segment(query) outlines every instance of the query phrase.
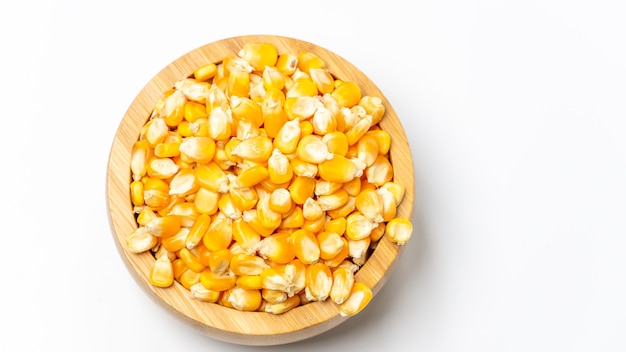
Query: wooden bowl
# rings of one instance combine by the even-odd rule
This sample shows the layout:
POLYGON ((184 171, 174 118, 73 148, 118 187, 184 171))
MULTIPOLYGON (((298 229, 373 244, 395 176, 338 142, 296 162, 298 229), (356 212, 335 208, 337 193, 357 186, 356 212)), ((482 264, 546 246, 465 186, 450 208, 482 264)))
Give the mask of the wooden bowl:
MULTIPOLYGON (((152 298, 173 315, 212 338, 240 345, 277 345, 303 340, 321 334, 346 321, 348 317, 341 316, 337 305, 330 300, 306 304, 279 315, 261 312, 243 312, 216 304, 203 302, 190 298, 189 291, 176 282, 171 287, 164 289, 155 287, 149 283, 149 273, 155 260, 151 253, 135 254, 127 251, 125 238, 137 228, 129 193, 131 149, 150 115, 157 100, 164 91, 173 87, 174 83, 191 75, 196 68, 211 62, 221 62, 225 56, 235 54, 248 42, 267 42, 275 45, 279 53, 288 52, 296 54, 304 50, 312 52, 323 59, 334 76, 341 79, 355 82, 361 87, 363 94, 378 96, 382 99, 387 112, 379 125, 392 135, 390 159, 394 168, 394 180, 405 186, 405 196, 397 210, 397 216, 411 220, 414 197, 414 172, 409 144, 399 118, 383 94, 369 78, 349 62, 332 52, 311 43, 287 37, 264 35, 251 35, 224 39, 200 47, 185 54, 174 61, 153 77, 134 99, 122 119, 113 141, 109 156, 106 185, 107 203, 113 237, 121 257, 139 286, 152 298)), ((357 273, 355 278, 371 287, 375 302, 377 292, 383 287, 404 247, 392 243, 387 237, 383 236, 373 253, 357 273)))

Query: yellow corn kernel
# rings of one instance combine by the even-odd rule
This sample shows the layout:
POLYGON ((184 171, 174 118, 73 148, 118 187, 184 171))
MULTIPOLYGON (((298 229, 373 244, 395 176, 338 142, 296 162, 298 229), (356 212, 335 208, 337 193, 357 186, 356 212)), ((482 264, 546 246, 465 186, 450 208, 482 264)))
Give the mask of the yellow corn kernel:
POLYGON ((304 219, 309 220, 316 220, 325 215, 325 213, 322 209, 319 203, 312 198, 307 198, 305 202, 302 206, 302 214, 304 219))
POLYGON ((291 183, 288 188, 292 199, 296 204, 300 205, 304 204, 307 198, 313 198, 316 181, 313 177, 300 176, 296 176, 291 183))
POLYGON ((358 140, 357 145, 357 157, 364 162, 367 166, 371 166, 379 154, 379 147, 376 139, 374 136, 365 134, 358 140))
POLYGON ((306 296, 310 301, 323 301, 328 298, 332 288, 333 280, 332 274, 329 267, 323 263, 319 262, 309 265, 306 269, 306 286, 305 290, 306 296))
POLYGON ((256 255, 252 255, 244 253, 240 253, 233 255, 230 261, 230 269, 234 274, 239 276, 246 275, 260 275, 264 269, 270 267, 265 263, 264 259, 256 255))
POLYGON ((199 213, 204 213, 210 215, 215 214, 218 210, 218 202, 220 197, 218 193, 209 190, 201 186, 195 194, 194 203, 195 207, 199 213))
POLYGON ((189 288, 191 296, 192 297, 203 302, 213 303, 217 302, 220 296, 220 292, 218 291, 207 290, 201 282, 197 282, 189 288))
POLYGON ((189 249, 185 248, 182 248, 178 253, 179 258, 183 260, 189 269, 199 273, 203 271, 205 267, 200 261, 198 257, 192 253, 189 249))
POLYGON ((287 99, 295 97, 313 97, 317 96, 318 92, 317 86, 313 80, 307 77, 305 78, 301 78, 294 81, 293 85, 286 91, 285 95, 287 99))
POLYGON ((181 285, 188 290, 189 290, 195 285, 199 283, 200 283, 200 277, 201 273, 195 271, 190 269, 187 269, 181 274, 179 279, 178 280, 181 285))
POLYGON ((349 298, 340 305, 339 309, 342 316, 353 316, 357 314, 363 310, 367 306, 371 300, 373 295, 371 289, 363 283, 356 281, 358 282, 354 282, 349 298))
POLYGON ((206 110, 207 114, 211 112, 214 108, 220 107, 223 109, 227 109, 229 105, 229 99, 224 90, 219 85, 213 84, 210 88, 207 94, 206 101, 205 106, 206 104, 206 110))
POLYGON ((335 183, 345 183, 350 181, 356 177, 359 177, 362 172, 358 170, 354 162, 341 155, 334 155, 332 159, 324 161, 318 164, 318 172, 321 179, 335 183))
MULTIPOLYGON (((160 216, 174 215, 170 213, 172 208, 178 204, 182 204, 186 200, 182 197, 174 196, 173 195, 168 203, 168 204, 161 208, 157 210, 157 214, 160 216)), ((182 225, 182 218, 181 220, 181 227, 182 225)))
POLYGON ((262 300, 261 291, 256 289, 245 289, 240 287, 234 286, 229 291, 228 297, 228 301, 232 307, 238 310, 243 311, 256 311, 260 307, 262 300))
POLYGON ((348 144, 351 146, 357 143, 366 133, 372 125, 372 118, 368 115, 358 121, 345 132, 346 136, 348 140, 348 144))
POLYGON ((193 253, 197 256, 199 261, 206 267, 210 267, 210 257, 212 252, 208 249, 208 247, 207 249, 201 241, 197 246, 193 248, 193 253))
POLYGON ((191 136, 193 137, 188 137, 183 140, 180 146, 181 155, 185 157, 194 162, 201 163, 205 163, 210 162, 214 155, 216 147, 215 142, 212 138, 208 137, 203 137, 191 136))
POLYGON ((180 167, 170 158, 162 158, 154 157, 149 161, 147 173, 149 177, 153 178, 162 179, 166 179, 171 177, 177 173, 180 167))
POLYGON ((157 216, 157 215, 151 208, 147 207, 142 207, 137 216, 137 222, 140 227, 144 226, 157 216))
POLYGON ((386 227, 386 222, 382 222, 377 224, 377 227, 374 228, 370 234, 370 239, 371 243, 375 243, 379 241, 384 235, 386 227))
POLYGON ((292 261, 295 257, 295 252, 289 238, 290 234, 286 233, 278 233, 272 236, 266 237, 259 242, 255 247, 259 256, 278 264, 286 264, 292 261))
POLYGON ((170 216, 156 217, 147 224, 145 226, 146 230, 153 235, 159 237, 167 237, 174 236, 181 228, 181 220, 179 216, 173 215, 168 215, 170 216))
POLYGON ((228 95, 232 96, 247 97, 250 91, 250 73, 245 70, 238 69, 230 72, 227 81, 227 89, 228 95))
POLYGON ((291 212, 283 218, 281 223, 279 226, 280 229, 296 229, 301 227, 304 225, 305 219, 303 215, 303 211, 301 207, 295 206, 291 212))
POLYGON ((215 107, 210 113, 207 119, 208 123, 207 128, 208 128, 207 132, 209 137, 210 137, 215 141, 223 141, 228 139, 231 137, 233 129, 232 116, 230 110, 225 110, 220 107, 215 107))
POLYGON ((209 162, 209 163, 197 165, 195 172, 195 176, 197 184, 202 187, 213 192, 224 193, 228 192, 229 181, 227 176, 223 169, 218 166, 215 162, 209 162))
POLYGON ((329 211, 340 208, 345 205, 348 201, 349 197, 348 193, 344 189, 340 189, 330 194, 326 195, 322 195, 318 196, 316 201, 320 206, 323 211, 329 211))
POLYGON ((393 193, 391 193, 388 189, 381 187, 376 192, 380 195, 382 202, 382 221, 388 222, 389 221, 396 217, 397 207, 396 199, 393 193))
POLYGON ((245 188, 249 188, 254 186, 260 183, 269 177, 269 173, 266 167, 262 165, 255 165, 250 167, 243 170, 237 177, 237 183, 240 187, 245 188))
POLYGON ((373 229, 377 227, 377 223, 369 219, 358 211, 356 211, 347 216, 346 221, 346 230, 345 234, 349 239, 354 240, 360 240, 369 237, 373 229))
POLYGON ((286 292, 281 291, 277 290, 263 289, 261 291, 262 298, 268 303, 271 304, 275 304, 283 302, 287 300, 288 296, 286 292))
POLYGON ((390 133, 384 130, 380 129, 373 130, 373 129, 366 132, 366 135, 371 136, 375 138, 379 147, 379 155, 385 155, 389 152, 391 144, 391 138, 390 133))
POLYGON ((345 302, 349 297, 351 293, 354 282, 354 275, 352 271, 346 268, 340 267, 333 271, 333 282, 332 287, 330 293, 330 297, 333 302, 337 304, 341 304, 345 302))
MULTIPOLYGON (((191 136, 194 137, 208 137, 208 117, 206 118, 200 118, 195 121, 196 122, 190 123, 189 124, 189 128, 191 131, 191 136)), ((185 122, 184 120, 181 124, 185 122)))
MULTIPOLYGON (((200 82, 192 78, 186 78, 175 83, 174 86, 177 90, 174 94, 178 92, 182 92, 187 99, 201 103, 205 104, 208 93, 211 86, 208 82, 200 82)), ((183 104, 178 103, 183 111, 183 104)))
POLYGON ((206 81, 212 78, 216 75, 217 71, 217 67, 215 63, 211 63, 204 65, 196 69, 193 73, 194 78, 198 81, 206 81))
POLYGON ((231 185, 229 192, 230 198, 235 206, 240 212, 237 212, 234 218, 238 218, 242 215, 238 213, 249 210, 255 207, 258 201, 258 197, 256 191, 252 188, 243 188, 235 186, 231 185))
POLYGON ((340 235, 334 232, 322 231, 316 236, 320 251, 320 258, 324 260, 329 260, 333 258, 339 254, 343 250, 344 244, 342 240, 340 235))
POLYGON ((336 132, 337 124, 336 117, 332 115, 330 111, 322 106, 317 108, 317 109, 310 120, 314 133, 318 135, 325 135, 332 132, 336 132))
POLYGON ((385 233, 390 239, 394 243, 400 245, 406 244, 412 235, 413 229, 413 225, 409 220, 402 218, 394 218, 387 223, 385 233))
POLYGON ((270 267, 264 269, 260 275, 261 279, 261 284, 263 289, 275 290, 288 293, 292 295, 295 293, 294 288, 295 286, 292 280, 284 275, 280 270, 270 267))
POLYGON ((264 312, 265 312, 277 315, 282 314, 300 305, 300 296, 293 296, 288 298, 283 302, 273 304, 269 303, 265 304, 264 308, 264 312))
POLYGON ((344 132, 347 126, 346 123, 346 119, 343 112, 342 113, 342 108, 336 100, 330 93, 322 94, 322 103, 324 107, 328 110, 335 119, 337 124, 336 130, 340 132, 344 132))
POLYGON ((178 156, 180 153, 179 149, 180 145, 180 143, 168 143, 162 142, 164 143, 160 143, 155 146, 154 151, 155 156, 162 158, 170 158, 178 156))
POLYGON ((218 204, 218 208, 221 216, 229 219, 234 220, 241 218, 242 214, 242 210, 238 206, 231 195, 231 193, 226 193, 219 198, 218 204))
POLYGON ((393 167, 387 158, 383 156, 378 156, 372 165, 365 169, 365 174, 368 182, 376 186, 381 187, 386 183, 392 180, 393 176, 393 167))
POLYGON ((266 66, 274 66, 278 59, 278 53, 276 48, 273 44, 267 43, 246 43, 240 51, 239 50, 238 56, 245 60, 253 67, 255 71, 263 71, 266 66))
POLYGON ((334 257, 330 259, 322 261, 331 268, 334 268, 340 265, 349 255, 349 244, 346 238, 345 237, 341 237, 341 239, 344 244, 342 247, 341 251, 334 257))
POLYGON ((253 209, 242 212, 242 219, 256 232, 262 237, 266 237, 272 235, 274 229, 269 229, 264 226, 261 222, 259 217, 257 209, 253 209))
POLYGON ((167 255, 163 255, 158 257, 153 266, 150 272, 149 279, 150 283, 156 287, 165 288, 170 286, 173 284, 174 280, 173 266, 172 263, 167 255))
POLYGON ((345 233, 346 225, 346 219, 347 218, 344 217, 340 218, 327 220, 324 227, 324 231, 329 232, 333 232, 341 236, 345 233))
POLYGON ((274 147, 280 151, 285 154, 290 154, 296 151, 300 137, 301 130, 300 125, 298 120, 294 120, 285 122, 276 135, 273 142, 274 147))
POLYGON ((157 117, 153 117, 145 124, 142 130, 141 134, 140 139, 146 140, 150 147, 153 147, 164 140, 168 133, 169 129, 163 118, 157 117))
POLYGON ((184 114, 184 107, 187 100, 183 91, 176 90, 167 90, 160 98, 155 105, 154 112, 155 116, 162 118, 167 125, 171 127, 177 126, 182 121, 184 114))
POLYGON ((275 89, 282 90, 285 86, 285 77, 283 73, 275 67, 271 66, 266 66, 263 71, 262 76, 263 87, 268 90, 271 89, 275 89))
POLYGON ((211 223, 208 228, 203 237, 202 241, 206 248, 211 251, 215 251, 219 249, 226 248, 230 246, 232 239, 232 220, 224 216, 217 216, 211 223))
POLYGON ((131 201, 134 206, 140 206, 144 205, 144 183, 140 180, 135 180, 137 181, 132 181, 130 185, 130 191, 131 201))
POLYGON ((272 141, 266 136, 254 136, 242 141, 232 150, 232 154, 240 157, 245 160, 260 163, 266 162, 272 153, 273 147, 272 141))
POLYGON ((230 100, 230 106, 233 118, 240 122, 249 122, 253 126, 257 128, 263 124, 264 120, 262 108, 260 104, 246 97, 241 97, 233 96, 230 100))
POLYGON ((126 245, 128 249, 131 253, 142 253, 147 251, 155 247, 158 242, 158 238, 150 233, 145 227, 139 227, 129 235, 126 239, 126 245))
POLYGON ((282 215, 272 210, 269 206, 269 200, 271 196, 269 193, 259 191, 259 200, 256 208, 258 221, 262 227, 269 231, 273 231, 280 226, 282 219, 282 215))
POLYGON ((296 149, 298 158, 305 162, 317 164, 333 159, 333 155, 328 149, 327 145, 322 141, 320 137, 315 135, 308 135, 301 138, 296 149))
POLYGON ((267 168, 269 175, 270 180, 275 183, 279 184, 288 182, 292 179, 293 175, 293 170, 291 165, 289 161, 285 155, 278 149, 274 149, 271 156, 269 157, 268 162, 267 168))
POLYGON ((309 73, 310 69, 313 68, 321 69, 326 68, 326 64, 320 57, 313 53, 308 51, 303 51, 298 54, 297 61, 297 68, 304 72, 309 73))
POLYGON ((327 218, 326 216, 322 216, 316 219, 305 219, 304 223, 302 226, 302 228, 314 233, 317 233, 323 230, 327 218))
POLYGON ((236 276, 227 274, 218 275, 206 267, 200 274, 200 281, 205 288, 209 290, 221 292, 221 291, 225 291, 235 286, 236 282, 236 276))
POLYGON ((171 262, 173 267, 174 280, 179 281, 181 276, 182 275, 184 271, 189 270, 188 268, 182 259, 178 258, 171 262))
POLYGON ((314 114, 318 107, 323 106, 321 102, 317 98, 313 96, 304 95, 298 96, 288 96, 287 94, 284 103, 284 110, 288 117, 292 120, 305 120, 311 118, 314 114))
POLYGON ((260 239, 260 235, 247 223, 242 219, 238 219, 233 222, 232 226, 233 238, 242 248, 246 250, 250 250, 259 243, 260 239))
POLYGON ((190 122, 186 121, 182 121, 177 127, 176 129, 176 133, 180 135, 182 137, 188 137, 193 136, 193 132, 192 125, 190 122))
POLYGON ((161 245, 169 252, 175 253, 179 251, 183 248, 185 248, 187 235, 188 237, 189 229, 187 228, 181 228, 175 236, 161 238, 161 245))
POLYGON ((344 189, 350 196, 355 197, 361 192, 361 179, 356 177, 349 181, 347 182, 342 185, 342 189, 344 189))
POLYGON ((277 188, 271 192, 269 200, 268 205, 270 209, 280 214, 285 214, 289 212, 292 208, 293 203, 289 191, 283 188, 277 188))
POLYGON ((333 131, 325 134, 322 138, 322 140, 327 146, 329 151, 335 155, 346 156, 349 147, 348 142, 347 136, 342 132, 337 131, 333 131))
POLYGON ((348 81, 344 81, 330 93, 340 106, 350 108, 358 104, 362 97, 361 89, 356 83, 348 81))
POLYGON ((180 169, 174 176, 170 182, 169 194, 175 196, 184 197, 191 194, 196 192, 200 186, 196 182, 195 169, 180 169))
POLYGON ((219 275, 226 273, 230 266, 231 259, 233 258, 233 253, 228 248, 222 248, 224 249, 219 249, 215 251, 211 251, 207 259, 209 264, 208 266, 210 270, 219 275))
POLYGON ((369 236, 362 239, 357 240, 353 240, 348 237, 347 239, 349 252, 349 255, 352 259, 353 263, 360 266, 364 264, 369 254, 370 244, 371 246, 371 240, 369 236))
POLYGON ((312 178, 316 176, 318 172, 318 168, 316 164, 306 162, 297 158, 293 158, 290 162, 295 175, 303 177, 308 177, 312 178))
MULTIPOLYGON (((205 104, 200 103, 193 101, 186 101, 184 108, 184 120, 190 122, 194 122, 202 118, 208 118, 208 113, 207 113, 205 104)), ((179 124, 176 126, 180 126, 180 122, 179 124)))
POLYGON ((347 202, 342 206, 336 209, 331 210, 327 211, 327 215, 328 215, 333 219, 344 218, 346 217, 356 209, 355 202, 356 204, 356 197, 349 196, 347 202))
POLYGON ((290 279, 293 284, 293 292, 296 293, 303 292, 306 286, 306 265, 299 260, 296 258, 285 265, 283 269, 283 273, 286 277, 290 279))
POLYGON ((287 76, 289 76, 293 74, 298 66, 298 58, 295 54, 291 53, 284 53, 279 55, 278 59, 275 66, 280 72, 287 76))
POLYGON ((384 183, 381 188, 385 189, 392 193, 394 196, 397 205, 399 205, 402 201, 404 197, 405 191, 405 187, 399 183, 391 181, 384 183))
POLYGON ((332 75, 328 69, 322 68, 309 68, 309 74, 311 77, 311 79, 315 84, 319 93, 320 94, 324 94, 331 93, 334 89, 334 79, 332 75))
POLYGON ((383 222, 383 199, 381 195, 378 191, 371 189, 366 189, 357 195, 355 204, 356 208, 364 217, 373 222, 383 222))
POLYGON ((262 290, 261 277, 260 275, 240 275, 242 276, 238 276, 236 282, 236 286, 246 289, 253 289, 262 290))
POLYGON ((372 96, 363 96, 359 102, 360 106, 364 107, 368 115, 372 116, 372 125, 376 125, 381 121, 383 117, 385 112, 385 108, 380 97, 372 96))
POLYGON ((264 118, 264 127, 268 136, 274 138, 282 126, 288 119, 286 112, 284 111, 285 95, 282 90, 274 89, 268 89, 261 103, 262 110, 264 118))
POLYGON ((132 148, 131 155, 131 162, 130 166, 133 180, 138 181, 147 174, 148 167, 148 163, 152 156, 150 146, 147 140, 139 140, 134 143, 132 148))

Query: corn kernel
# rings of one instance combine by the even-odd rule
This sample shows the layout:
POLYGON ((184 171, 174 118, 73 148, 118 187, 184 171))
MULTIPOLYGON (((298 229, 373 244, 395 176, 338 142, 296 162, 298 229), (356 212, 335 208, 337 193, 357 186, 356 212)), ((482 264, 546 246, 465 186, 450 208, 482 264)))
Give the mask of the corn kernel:
POLYGON ((149 279, 151 284, 157 287, 164 288, 171 286, 173 284, 174 280, 173 268, 172 263, 169 258, 165 255, 158 257, 155 262, 153 267, 150 273, 149 279))
POLYGON ((330 297, 333 302, 340 305, 346 301, 349 297, 351 293, 354 282, 354 275, 352 271, 346 268, 340 267, 333 271, 333 282, 332 287, 330 293, 330 297))
POLYGON ((225 291, 235 286, 236 280, 236 276, 228 274, 219 275, 215 273, 208 268, 205 268, 200 275, 200 281, 205 288, 209 290, 216 291, 225 291))
POLYGON ((412 235, 413 227, 410 221, 406 219, 402 218, 395 218, 388 222, 386 226, 386 230, 385 234, 390 238, 392 242, 397 244, 402 245, 406 244, 412 235))
POLYGON ((153 235, 144 227, 139 227, 126 238, 126 243, 128 250, 132 253, 142 253, 147 251, 153 248, 157 245, 158 241, 157 237, 153 235))
POLYGON ((216 75, 217 71, 217 67, 215 63, 210 63, 200 67, 193 72, 194 78, 198 81, 206 81, 212 78, 216 75))
POLYGON ((371 300, 373 295, 371 289, 364 284, 360 282, 355 282, 353 286, 348 299, 340 305, 340 314, 343 316, 353 316, 357 314, 363 310, 367 306, 371 300))
POLYGON ((332 274, 329 267, 325 263, 317 262, 306 267, 306 297, 312 301, 324 301, 329 297, 333 281, 332 274))
POLYGON ((274 67, 278 59, 278 53, 276 47, 269 43, 246 43, 239 52, 238 55, 249 63, 253 67, 255 71, 263 71, 266 66, 274 67))

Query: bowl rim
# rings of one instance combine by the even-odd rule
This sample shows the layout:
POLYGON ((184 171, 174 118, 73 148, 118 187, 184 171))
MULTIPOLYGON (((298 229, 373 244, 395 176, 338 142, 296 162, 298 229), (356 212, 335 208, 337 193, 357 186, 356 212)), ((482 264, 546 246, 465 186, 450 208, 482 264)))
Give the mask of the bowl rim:
MULTIPOLYGON (((320 334, 346 321, 349 317, 341 316, 337 305, 329 300, 309 303, 279 315, 261 312, 243 312, 216 304, 212 304, 186 298, 190 292, 177 282, 168 289, 157 288, 150 284, 148 267, 156 260, 150 253, 135 254, 128 251, 125 246, 124 238, 138 227, 133 216, 128 187, 130 183, 130 157, 131 143, 137 140, 141 128, 148 119, 156 101, 165 90, 172 88, 175 82, 190 76, 200 63, 219 62, 225 57, 220 53, 230 51, 235 55, 247 42, 267 42, 275 45, 280 53, 308 50, 321 57, 333 75, 341 79, 354 81, 360 86, 364 94, 377 96, 382 99, 386 113, 380 125, 392 135, 390 156, 394 170, 394 180, 405 186, 405 196, 397 211, 397 217, 412 219, 414 199, 414 180, 413 163, 408 141, 400 120, 382 91, 358 68, 332 51, 304 40, 284 36, 263 34, 259 35, 244 35, 221 39, 198 47, 177 58, 151 78, 133 100, 121 120, 110 148, 105 188, 107 212, 111 233, 119 254, 133 278, 148 296, 175 317, 189 324, 210 337, 227 342, 244 345, 277 345, 306 339, 320 334), (395 163, 394 158, 402 158, 401 162, 395 163)), ((386 282, 404 248, 392 242, 384 235, 366 262, 356 274, 356 280, 364 282, 372 288, 373 299, 386 282)))

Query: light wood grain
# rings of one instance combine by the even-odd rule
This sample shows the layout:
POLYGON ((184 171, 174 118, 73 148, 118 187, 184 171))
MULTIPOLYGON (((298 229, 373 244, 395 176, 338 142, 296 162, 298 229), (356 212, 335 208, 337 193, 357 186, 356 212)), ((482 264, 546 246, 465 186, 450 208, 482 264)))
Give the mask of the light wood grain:
MULTIPOLYGON (((130 172, 130 151, 159 96, 181 79, 190 76, 195 69, 210 62, 220 62, 225 56, 236 54, 246 42, 268 42, 274 44, 280 53, 286 52, 297 53, 304 50, 314 53, 324 59, 332 73, 338 78, 356 82, 365 94, 381 97, 387 111, 380 125, 392 135, 390 155, 394 170, 394 180, 405 186, 406 194, 397 211, 397 216, 410 219, 413 211, 414 193, 414 172, 409 144, 400 120, 382 92, 365 74, 337 54, 308 42, 291 38, 266 35, 251 35, 225 39, 202 46, 183 55, 159 72, 138 94, 123 117, 112 143, 108 165, 106 188, 108 212, 114 241, 118 248, 120 256, 139 285, 149 296, 179 319, 215 339, 242 345, 275 345, 293 342, 309 338, 329 330, 348 319, 339 315, 338 307, 330 301, 307 304, 280 315, 257 312, 242 312, 215 304, 205 303, 190 298, 187 290, 177 283, 166 289, 155 288, 149 283, 148 278, 154 259, 148 252, 140 255, 130 253, 125 247, 125 239, 136 227, 129 194, 130 172)), ((357 274, 357 279, 372 287, 374 298, 392 272, 398 257, 403 251, 403 247, 395 245, 384 236, 372 255, 357 274)))

